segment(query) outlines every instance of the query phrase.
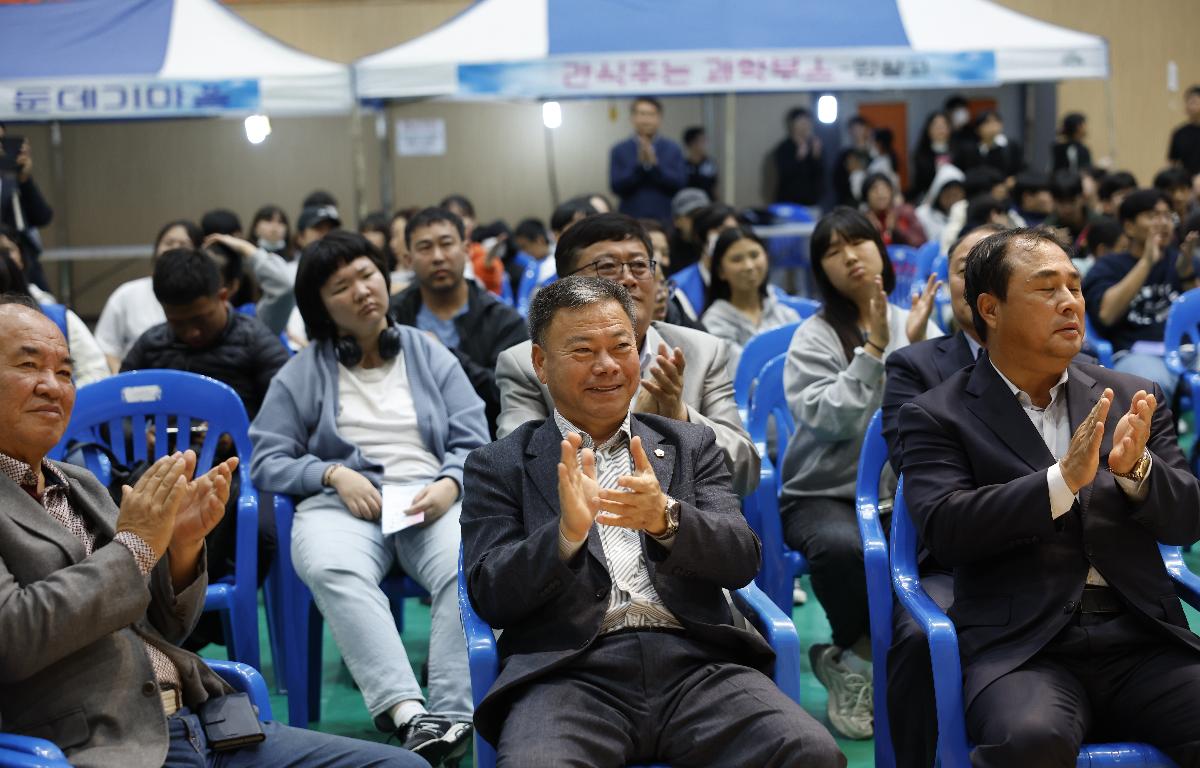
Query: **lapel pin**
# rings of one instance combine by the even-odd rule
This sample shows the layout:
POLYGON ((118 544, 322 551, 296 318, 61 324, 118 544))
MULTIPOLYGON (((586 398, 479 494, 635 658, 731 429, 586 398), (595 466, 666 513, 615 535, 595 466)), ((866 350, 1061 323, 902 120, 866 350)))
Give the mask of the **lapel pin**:
POLYGON ((660 448, 654 450, 655 457, 662 458, 666 455, 665 454, 664 450, 660 448))

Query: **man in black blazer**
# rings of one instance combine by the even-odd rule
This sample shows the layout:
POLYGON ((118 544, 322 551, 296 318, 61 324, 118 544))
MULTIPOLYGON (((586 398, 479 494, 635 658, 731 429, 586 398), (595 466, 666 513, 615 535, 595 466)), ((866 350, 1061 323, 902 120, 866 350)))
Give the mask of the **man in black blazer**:
POLYGON ((949 612, 958 629, 963 665, 967 723, 974 766, 1074 766, 1080 744, 1089 741, 1132 741, 1153 743, 1184 767, 1200 764, 1200 638, 1191 633, 1156 543, 1185 544, 1200 538, 1200 485, 1188 470, 1159 388, 1147 380, 1072 361, 1084 339, 1084 310, 1079 274, 1058 242, 1039 230, 1011 230, 985 238, 967 259, 966 292, 976 330, 988 350, 976 363, 900 409, 900 435, 908 507, 924 543, 938 560, 954 569, 954 603, 949 612))
POLYGON ((498 748, 500 765, 531 766, 596 765, 660 762, 683 766, 845 766, 845 761, 829 733, 779 691, 767 674, 774 655, 757 633, 737 627, 725 592, 748 584, 760 565, 760 544, 740 513, 723 456, 711 427, 629 411, 640 378, 633 301, 622 286, 600 278, 570 276, 540 290, 529 312, 534 370, 552 394, 552 417, 524 424, 503 439, 474 451, 466 461, 462 516, 464 560, 471 600, 481 617, 500 630, 501 675, 474 713, 478 731, 498 748))

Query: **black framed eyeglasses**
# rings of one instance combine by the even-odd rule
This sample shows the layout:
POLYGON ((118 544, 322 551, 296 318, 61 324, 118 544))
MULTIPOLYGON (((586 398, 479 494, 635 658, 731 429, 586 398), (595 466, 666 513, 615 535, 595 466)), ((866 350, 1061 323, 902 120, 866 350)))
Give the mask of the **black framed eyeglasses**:
POLYGON ((657 262, 653 259, 636 258, 625 262, 610 258, 603 258, 580 267, 568 274, 576 274, 589 270, 597 277, 613 281, 619 280, 626 268, 635 280, 643 280, 654 275, 657 262))

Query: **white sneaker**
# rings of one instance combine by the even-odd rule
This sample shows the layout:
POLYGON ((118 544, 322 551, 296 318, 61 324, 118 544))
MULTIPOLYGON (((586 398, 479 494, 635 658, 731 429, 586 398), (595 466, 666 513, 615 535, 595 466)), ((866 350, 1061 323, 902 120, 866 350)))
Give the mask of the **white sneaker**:
POLYGON ((873 737, 873 688, 869 673, 858 672, 841 659, 842 651, 834 646, 826 644, 816 644, 809 649, 810 661, 815 675, 828 692, 827 714, 832 725, 843 737, 856 740, 865 740, 873 737))

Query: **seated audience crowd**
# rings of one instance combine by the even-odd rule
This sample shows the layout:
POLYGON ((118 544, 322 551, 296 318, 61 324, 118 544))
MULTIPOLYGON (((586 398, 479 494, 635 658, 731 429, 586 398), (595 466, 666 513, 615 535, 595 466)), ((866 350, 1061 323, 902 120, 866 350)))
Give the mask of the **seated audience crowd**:
MULTIPOLYGON (((610 150, 609 191, 581 194, 515 224, 480 218, 470 198, 451 193, 435 205, 374 212, 345 229, 336 198, 321 189, 306 196, 293 222, 280 205, 261 205, 246 228, 224 207, 164 224, 151 245, 150 274, 119 285, 107 298, 94 330, 47 290, 38 231, 54 214, 34 182, 28 143, 0 197, 0 490, 9 500, 0 517, 0 732, 52 740, 74 765, 458 766, 476 735, 497 748, 499 765, 846 766, 837 740, 869 740, 876 732, 870 618, 856 483, 868 425, 879 411, 887 450, 878 505, 886 525, 899 478, 919 543, 920 586, 957 627, 972 766, 1072 766, 1086 743, 1147 742, 1182 766, 1200 767, 1200 642, 1190 628, 1158 548, 1200 540, 1200 486, 1180 446, 1180 407, 1198 407, 1163 356, 1167 319, 1200 278, 1200 85, 1184 94, 1188 114, 1150 188, 1092 158, 1084 114, 1065 114, 1047 167, 1033 168, 998 112, 953 96, 927 118, 907 164, 890 128, 855 115, 829 155, 807 108, 788 111, 784 136, 765 159, 772 202, 813 214, 806 255, 819 309, 804 321, 772 272, 775 244, 763 237, 777 210, 734 208, 701 126, 687 128, 682 147, 662 132, 664 104, 649 96, 631 102, 629 135, 610 150), (225 741, 217 724, 258 716, 195 652, 226 638, 217 614, 202 615, 206 586, 234 573, 240 463, 260 494, 255 584, 263 588, 281 545, 329 627, 371 723, 395 746, 262 722, 253 739, 225 741), (202 440, 184 441, 111 492, 62 444, 79 389, 124 371, 181 370, 227 384, 247 411, 250 456, 218 439, 210 471, 197 472, 202 440), (733 599, 785 548, 800 553, 831 636, 806 648, 828 722, 816 720, 773 681, 775 653, 733 599), (781 387, 796 428, 781 455, 760 455, 734 400, 748 342, 787 325, 781 387), (427 668, 397 627, 387 585, 399 574, 421 586, 430 604, 427 668), (476 690, 460 615, 459 572, 471 607, 497 634, 499 673, 487 691, 476 690), (769 464, 778 526, 741 514, 769 464), (893 261, 917 248, 930 256, 900 291, 893 261), (272 495, 294 501, 290 540, 277 541, 272 495), (1112 344, 1111 369, 1093 357, 1100 339, 1112 344)), ((893 600, 886 674, 892 748, 899 767, 928 768, 938 763, 938 719, 928 641, 919 622, 893 600)))

